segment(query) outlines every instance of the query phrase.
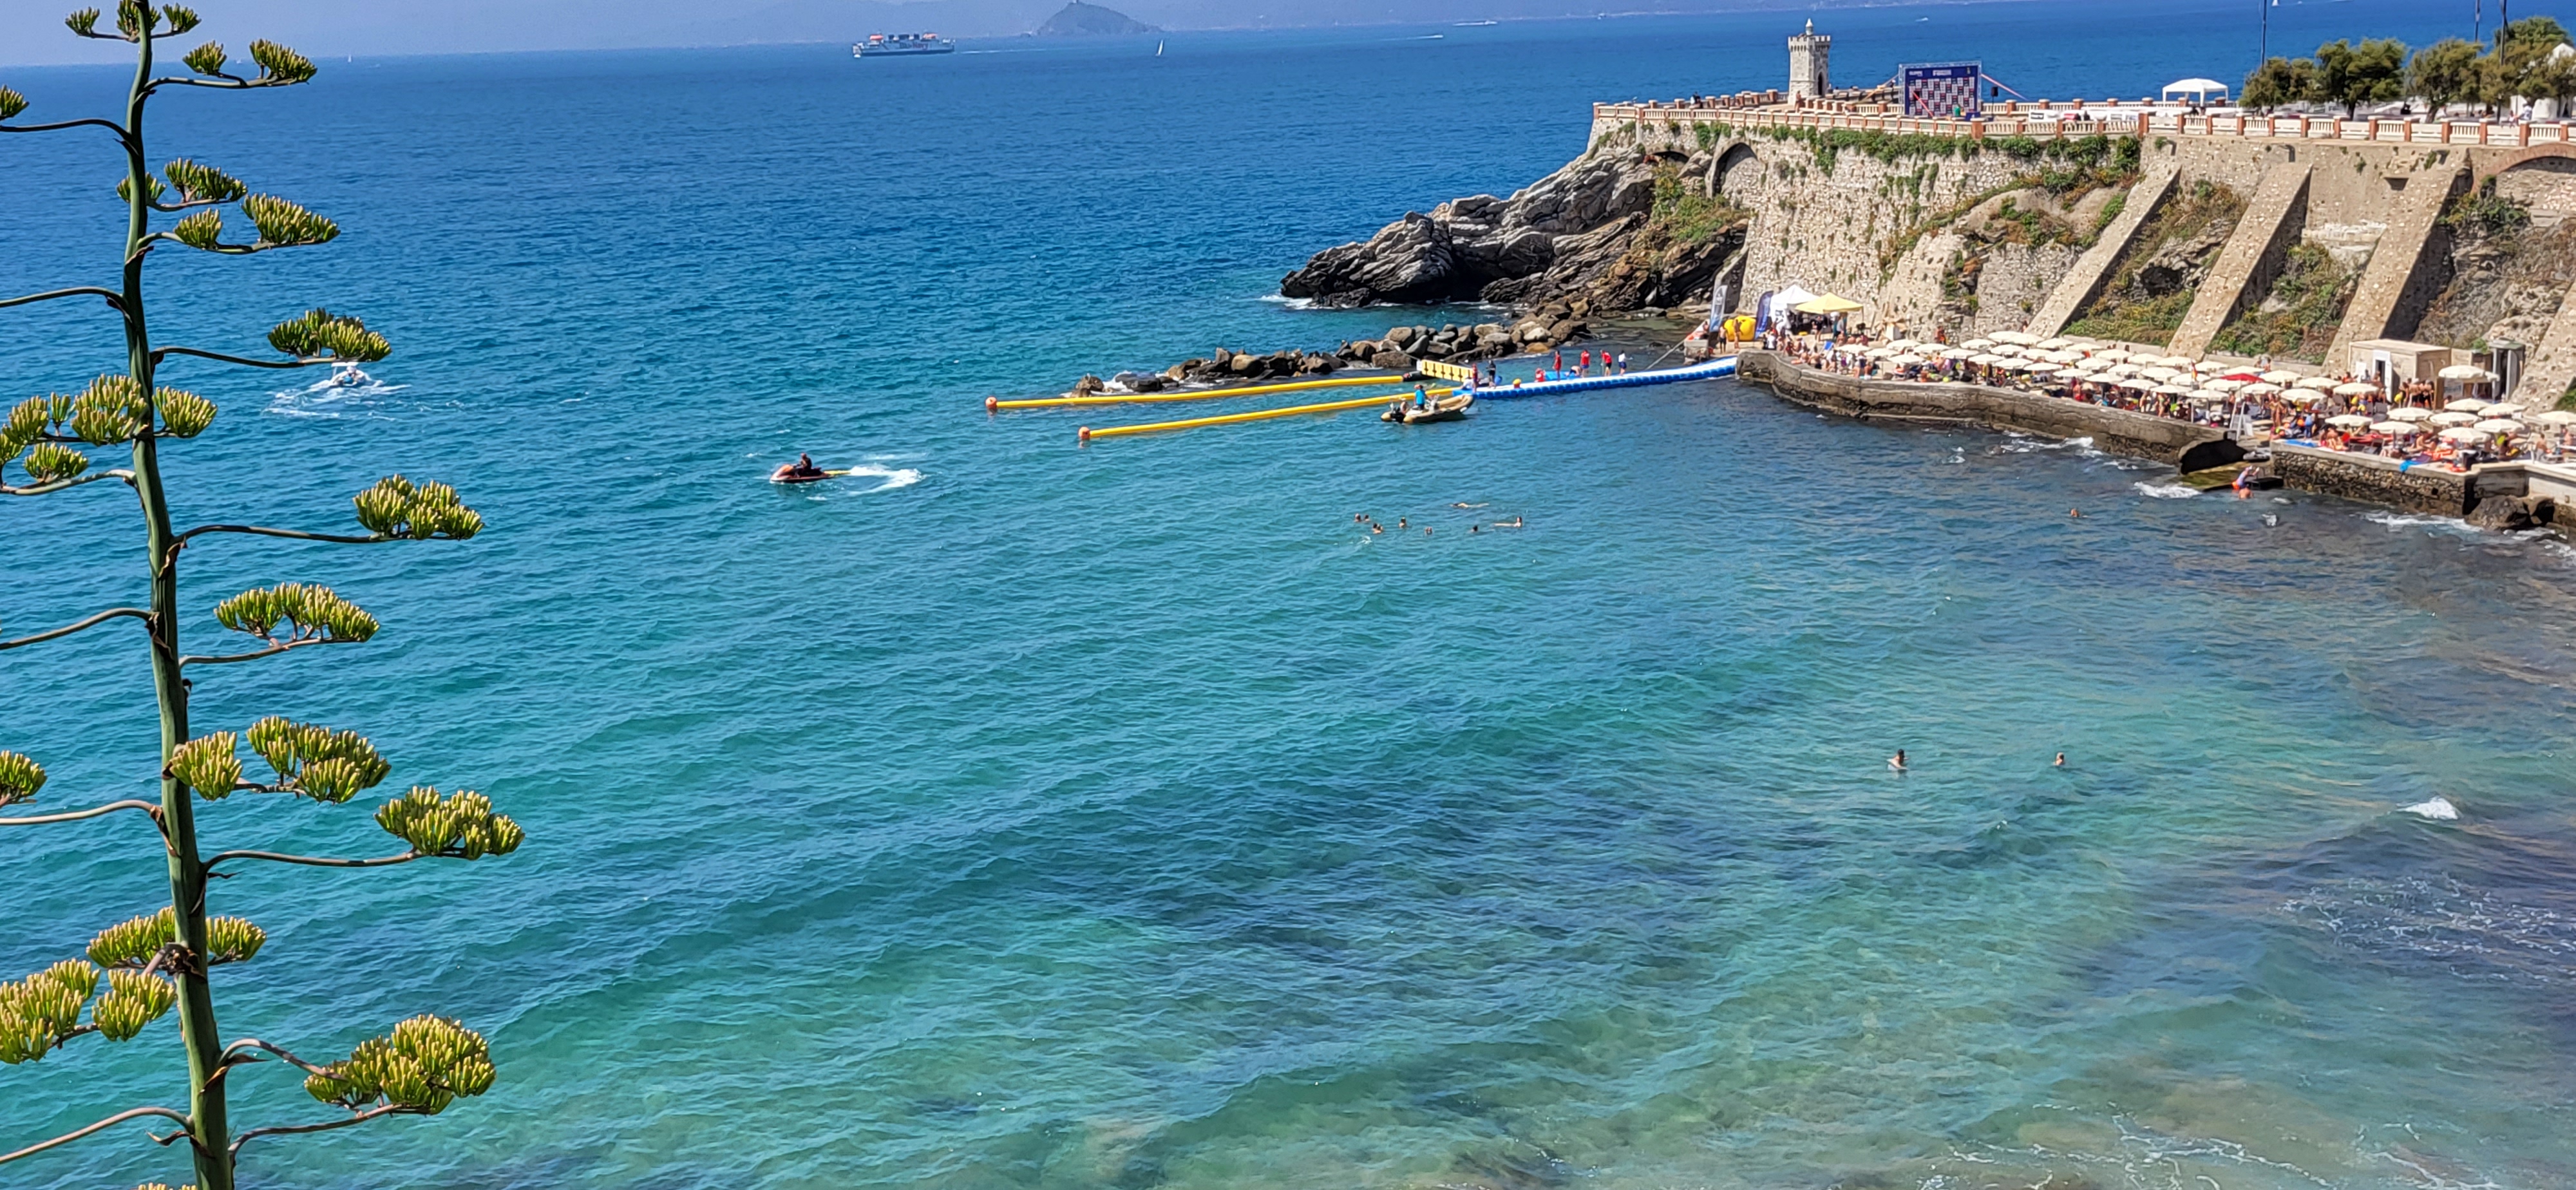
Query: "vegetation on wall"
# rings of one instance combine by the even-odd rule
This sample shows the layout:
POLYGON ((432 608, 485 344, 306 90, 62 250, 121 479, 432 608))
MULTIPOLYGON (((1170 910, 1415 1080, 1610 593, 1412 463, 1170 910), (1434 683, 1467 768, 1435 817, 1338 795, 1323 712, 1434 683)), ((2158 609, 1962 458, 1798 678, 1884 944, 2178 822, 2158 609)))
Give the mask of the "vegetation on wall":
POLYGON ((2266 356, 2318 362, 2330 346, 2358 280, 2358 273, 2341 265, 2322 247, 2303 243, 2290 248, 2285 265, 2264 302, 2225 327, 2211 344, 2215 350, 2245 356, 2266 356))
POLYGON ((2157 344, 2168 342, 2189 311, 2199 271, 2215 253, 2244 211, 2246 199, 2224 186, 2202 180, 2178 194, 2150 219, 2114 270, 2102 292, 2066 329, 2066 333, 2130 342, 2157 344))
POLYGON ((1661 236, 1666 242, 1695 245, 1705 243, 1750 221, 1751 212, 1720 196, 1688 184, 1675 166, 1667 164, 1655 169, 1654 194, 1646 229, 1661 236))

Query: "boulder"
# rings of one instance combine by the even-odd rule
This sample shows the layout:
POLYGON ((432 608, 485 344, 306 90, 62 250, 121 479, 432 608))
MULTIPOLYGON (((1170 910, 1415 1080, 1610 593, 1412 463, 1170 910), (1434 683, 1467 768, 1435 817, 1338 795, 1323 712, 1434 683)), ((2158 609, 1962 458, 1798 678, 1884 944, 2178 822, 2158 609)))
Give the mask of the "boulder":
POLYGON ((1417 328, 1406 326, 1398 326, 1390 329, 1383 340, 1391 350, 1400 350, 1409 348, 1417 336, 1417 328))
POLYGON ((1236 375, 1250 375, 1258 365, 1261 357, 1255 356, 1248 353, 1236 353, 1228 357, 1221 349, 1219 355, 1225 360, 1225 370, 1236 375))
POLYGON ((2513 532, 2534 528, 2536 523, 2529 504, 2524 498, 2509 496, 2495 496, 2482 499, 2466 520, 2475 527, 2500 531, 2513 532))
POLYGON ((1534 343, 1548 338, 1548 324, 1535 320, 1524 320, 1514 328, 1513 337, 1523 344, 1534 343))
POLYGON ((1403 371, 1411 369, 1415 361, 1405 353, 1393 350, 1386 350, 1378 353, 1368 361, 1369 366, 1376 369, 1392 371, 1403 371))
POLYGON ((1533 277, 1557 264, 1565 237, 1587 233, 1614 221, 1636 222, 1652 205, 1654 164, 1614 152, 1582 157, 1506 200, 1482 194, 1442 204, 1428 214, 1413 211, 1367 240, 1324 250, 1282 280, 1281 294, 1343 309, 1379 302, 1420 303, 1478 297, 1494 285, 1533 277))

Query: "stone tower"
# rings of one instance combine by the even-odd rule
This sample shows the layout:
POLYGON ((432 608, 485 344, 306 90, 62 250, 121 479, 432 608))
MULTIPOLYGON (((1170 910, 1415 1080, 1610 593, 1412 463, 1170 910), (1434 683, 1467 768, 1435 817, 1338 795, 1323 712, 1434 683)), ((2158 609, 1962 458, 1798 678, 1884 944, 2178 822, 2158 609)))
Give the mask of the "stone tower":
POLYGON ((1821 98, 1829 92, 1828 59, 1831 37, 1814 33, 1812 20, 1807 20, 1805 33, 1788 38, 1790 69, 1788 93, 1793 100, 1803 98, 1821 98))

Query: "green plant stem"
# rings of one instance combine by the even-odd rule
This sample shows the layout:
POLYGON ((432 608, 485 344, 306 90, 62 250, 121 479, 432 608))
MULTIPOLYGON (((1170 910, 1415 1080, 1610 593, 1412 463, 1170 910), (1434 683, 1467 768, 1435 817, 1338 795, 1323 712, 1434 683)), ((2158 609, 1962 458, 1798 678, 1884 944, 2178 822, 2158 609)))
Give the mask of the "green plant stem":
POLYGON ((0 642, 0 651, 22 647, 70 635, 112 619, 128 617, 144 619, 149 622, 150 612, 136 608, 115 608, 95 614, 67 626, 25 637, 0 642))
POLYGON ((134 800, 122 800, 85 810, 21 818, 0 818, 0 827, 36 825, 76 821, 103 816, 124 809, 141 810, 158 818, 160 808, 157 803, 134 800))
MULTIPOLYGON (((159 712, 162 757, 161 818, 167 842, 167 868, 179 944, 191 959, 177 966, 179 1029, 188 1055, 190 1103, 183 1121, 191 1143, 197 1190, 235 1190, 234 1165, 222 1074, 222 1046, 204 960, 210 953, 205 898, 206 877, 195 834, 191 791, 168 770, 172 755, 189 739, 188 688, 181 671, 176 559, 169 555, 173 532, 153 435, 147 432, 134 439, 132 470, 146 525, 152 636, 151 662, 159 712)), ((156 423, 154 365, 143 295, 143 266, 150 247, 151 176, 144 152, 144 110, 152 86, 153 38, 148 28, 137 40, 137 68, 129 93, 121 139, 127 152, 129 221, 121 300, 130 372, 146 395, 146 426, 156 423)))

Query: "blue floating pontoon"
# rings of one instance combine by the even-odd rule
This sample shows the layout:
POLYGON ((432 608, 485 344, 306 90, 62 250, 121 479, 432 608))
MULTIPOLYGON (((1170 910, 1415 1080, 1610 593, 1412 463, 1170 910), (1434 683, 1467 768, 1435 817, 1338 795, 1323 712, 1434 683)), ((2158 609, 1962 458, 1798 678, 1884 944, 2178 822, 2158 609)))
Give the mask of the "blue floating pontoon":
POLYGON ((1738 357, 1727 356, 1689 366, 1592 377, 1583 377, 1515 385, 1477 386, 1471 390, 1478 400, 1514 399, 1594 390, 1721 378, 1735 375, 1738 357))

